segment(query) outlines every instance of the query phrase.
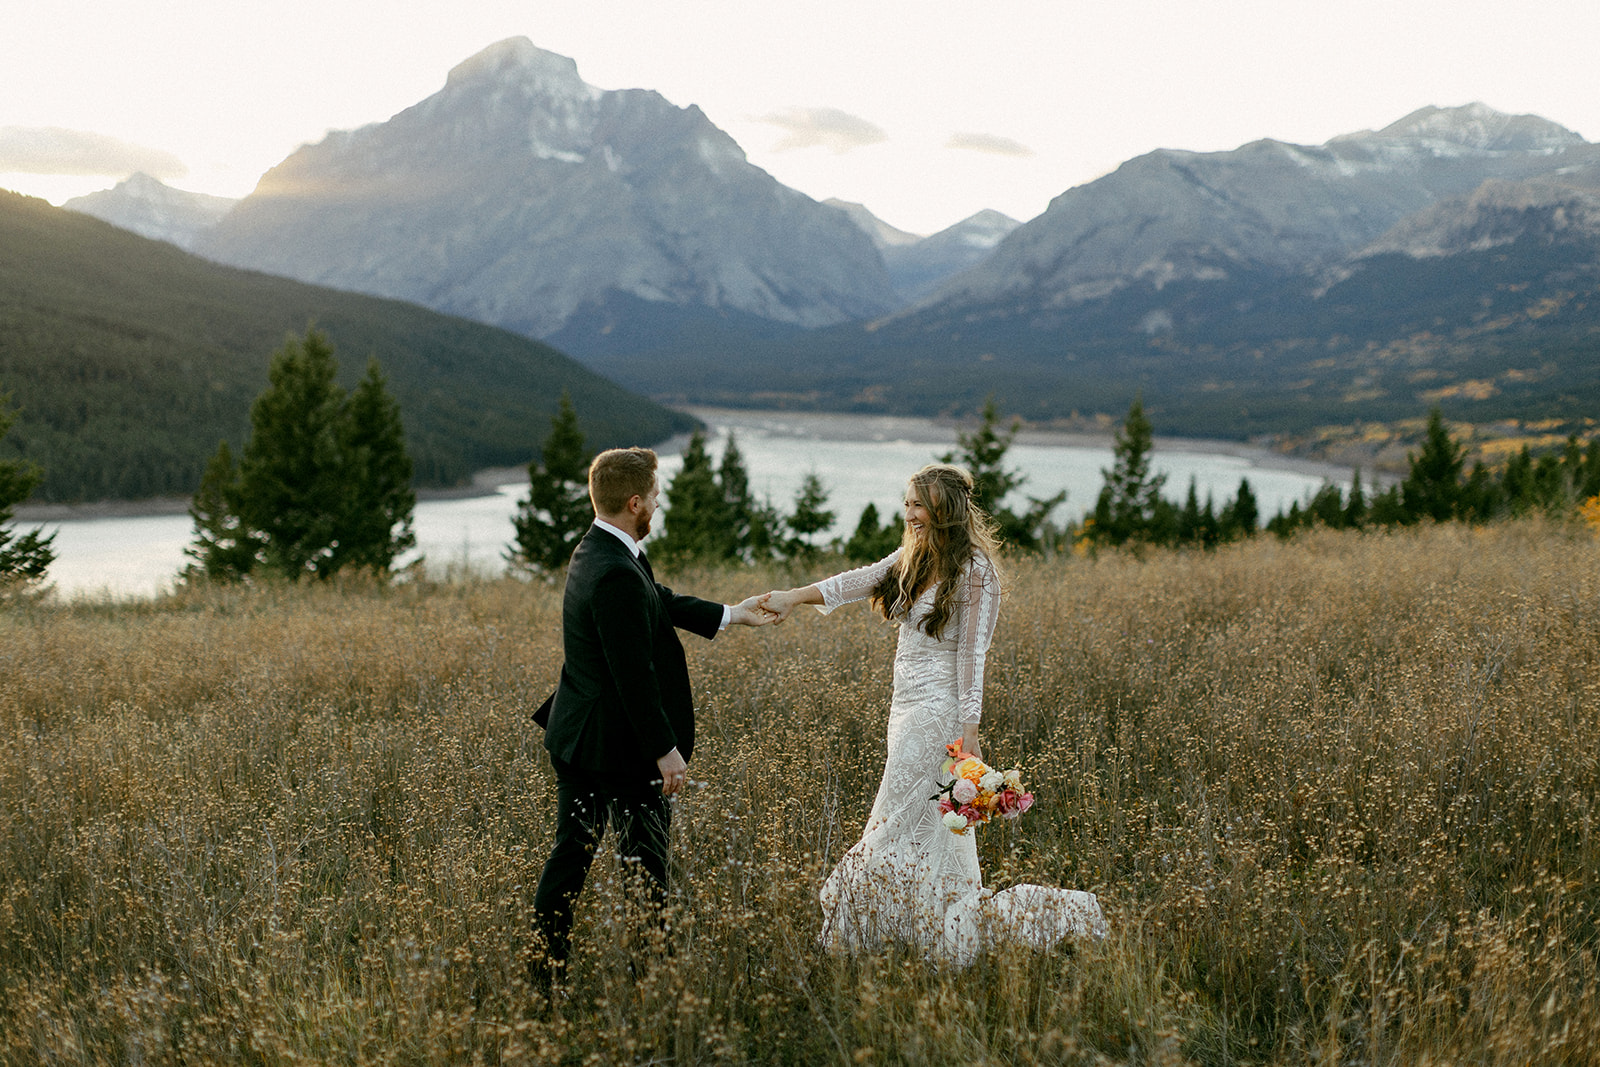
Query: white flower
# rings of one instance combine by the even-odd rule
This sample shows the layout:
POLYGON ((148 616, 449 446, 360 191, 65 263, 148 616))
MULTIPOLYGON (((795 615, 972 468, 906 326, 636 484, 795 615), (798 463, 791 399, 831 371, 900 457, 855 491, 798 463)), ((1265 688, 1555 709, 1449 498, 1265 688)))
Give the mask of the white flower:
POLYGON ((980 783, 981 788, 989 793, 997 792, 1004 786, 1005 780, 1003 773, 991 770, 982 776, 980 783))
POLYGON ((1018 790, 1022 789, 1022 783, 1019 769, 1014 768, 1005 772, 1003 778, 1005 785, 1010 788, 1018 790))
POLYGON ((953 831, 959 832, 963 831, 967 828, 968 822, 966 817, 958 812, 953 811, 945 813, 942 820, 945 827, 953 831))

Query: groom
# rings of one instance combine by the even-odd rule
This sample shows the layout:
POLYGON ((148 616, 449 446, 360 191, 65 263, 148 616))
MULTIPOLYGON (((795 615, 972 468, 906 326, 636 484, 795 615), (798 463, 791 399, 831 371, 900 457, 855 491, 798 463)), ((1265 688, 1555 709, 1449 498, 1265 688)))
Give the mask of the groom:
POLYGON ((563 605, 564 664, 556 692, 533 717, 546 731, 545 743, 557 777, 556 839, 538 884, 533 907, 549 965, 534 972, 539 985, 562 976, 569 951, 574 906, 608 822, 615 824, 619 855, 642 869, 651 905, 665 903, 670 799, 684 787, 695 736, 692 697, 684 651, 674 627, 681 627, 710 640, 729 624, 762 625, 772 620, 753 597, 732 607, 678 594, 657 583, 640 543, 650 531, 659 495, 656 454, 646 448, 612 449, 596 455, 589 469, 589 494, 597 518, 574 552, 567 574, 563 605))

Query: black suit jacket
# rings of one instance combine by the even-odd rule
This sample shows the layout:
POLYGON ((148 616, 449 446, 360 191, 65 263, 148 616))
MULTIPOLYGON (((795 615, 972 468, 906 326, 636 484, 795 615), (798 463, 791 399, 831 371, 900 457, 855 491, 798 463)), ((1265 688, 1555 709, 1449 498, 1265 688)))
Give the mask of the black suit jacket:
POLYGON ((563 601, 564 662, 557 690, 548 705, 545 746, 554 757, 594 772, 652 778, 659 774, 655 761, 676 747, 686 761, 691 755, 695 736, 692 696, 684 650, 674 627, 681 627, 709 639, 716 637, 724 605, 677 594, 657 583, 623 543, 608 531, 592 525, 575 551, 568 568, 563 601))

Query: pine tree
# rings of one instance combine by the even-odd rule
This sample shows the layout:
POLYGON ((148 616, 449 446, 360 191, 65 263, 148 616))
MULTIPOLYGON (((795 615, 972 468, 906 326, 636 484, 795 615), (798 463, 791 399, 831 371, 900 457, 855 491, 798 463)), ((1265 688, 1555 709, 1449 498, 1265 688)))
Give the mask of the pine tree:
POLYGON ((256 398, 251 411, 251 435, 241 457, 239 504, 242 523, 264 536, 264 561, 267 568, 291 578, 319 573, 330 557, 341 510, 340 416, 345 392, 335 381, 336 369, 332 347, 322 333, 309 329, 303 341, 290 337, 274 355, 269 370, 269 386, 256 398))
POLYGON ((345 402, 339 425, 340 458, 345 488, 333 550, 324 569, 328 575, 350 565, 383 573, 391 570, 394 560, 417 544, 411 523, 417 497, 411 486, 413 469, 405 448, 403 427, 398 405, 387 392, 385 380, 376 358, 369 358, 366 374, 345 402))
POLYGON ((369 362, 367 375, 349 397, 337 383, 333 350, 326 337, 312 327, 302 340, 290 337, 271 359, 268 385, 251 407, 251 434, 234 475, 231 452, 224 443, 209 465, 191 512, 197 526, 191 553, 200 571, 224 579, 263 569, 294 579, 310 575, 326 578, 347 565, 387 571, 397 556, 415 544, 410 522, 415 501, 398 407, 388 395, 376 360, 369 362))
POLYGON ((786 520, 786 525, 795 536, 790 538, 788 547, 791 557, 805 559, 814 556, 817 550, 812 538, 832 525, 836 516, 836 512, 826 509, 828 494, 819 477, 813 472, 808 472, 804 477, 795 498, 794 510, 786 520))
POLYGON ((875 562, 885 557, 902 543, 903 524, 892 519, 886 524, 880 522, 879 512, 874 503, 869 502, 864 507, 855 530, 843 546, 844 555, 852 562, 865 563, 875 562))
POLYGON ((679 563, 691 561, 720 561, 732 558, 736 545, 729 533, 723 490, 718 484, 703 432, 697 429, 692 434, 683 454, 681 468, 665 491, 667 499, 661 516, 665 532, 651 552, 659 559, 679 563))
POLYGON ((1219 522, 1219 535, 1222 540, 1230 541, 1245 537, 1254 537, 1259 531, 1260 519, 1257 499, 1247 478, 1241 478, 1240 486, 1234 499, 1224 506, 1219 522))
POLYGON ((1440 410, 1436 406, 1430 414, 1423 446, 1411 459, 1410 472, 1401 485, 1401 498, 1406 512, 1413 521, 1425 518, 1440 522, 1448 521, 1457 514, 1461 492, 1461 479, 1464 462, 1464 448, 1454 442, 1445 426, 1440 410))
POLYGON ((184 578, 191 579, 202 577, 230 581, 242 579, 254 569, 263 546, 260 538, 243 524, 238 515, 239 474, 229 444, 223 440, 205 469, 199 488, 188 511, 195 524, 195 542, 184 549, 185 554, 195 561, 185 569, 184 578))
POLYGON ((734 435, 731 431, 718 471, 718 482, 724 505, 732 558, 750 561, 770 559, 776 551, 777 528, 781 520, 772 505, 755 499, 750 489, 748 473, 734 435))
POLYGON ((1065 490, 1045 499, 1029 497, 1029 508, 1020 515, 1002 505, 1007 496, 1026 482, 1019 469, 1004 467, 1004 459, 1020 427, 1020 419, 1014 419, 1005 433, 997 429, 1001 417, 993 396, 987 398, 977 431, 958 434, 958 450, 941 456, 940 461, 964 466, 974 479, 973 499, 994 521, 1002 542, 1026 550, 1037 551, 1049 535, 1049 515, 1068 498, 1065 490))
POLYGON ((1150 465, 1153 448, 1153 427, 1144 413, 1141 399, 1136 397, 1115 439, 1113 468, 1101 471, 1106 481, 1097 499, 1088 536, 1099 543, 1115 545, 1156 541, 1170 505, 1164 509, 1161 494, 1166 475, 1151 474, 1150 465))
POLYGON ((553 571, 565 566, 593 519, 593 508, 588 496, 587 473, 592 456, 588 450, 568 393, 564 391, 551 422, 551 431, 542 444, 540 460, 529 464, 529 496, 521 502, 513 520, 515 538, 509 558, 517 565, 537 570, 553 571))
MULTIPOLYGON (((15 506, 28 498, 44 475, 35 464, 12 460, 0 460, 0 589, 33 583, 42 579, 55 556, 52 546, 55 534, 44 535, 37 529, 19 535, 9 526, 15 506)), ((4 438, 15 419, 15 413, 8 410, 9 394, 0 394, 0 438, 4 438)))
POLYGON ((1353 470, 1351 490, 1343 514, 1343 521, 1346 528, 1359 529, 1366 525, 1368 506, 1363 490, 1360 469, 1353 470))

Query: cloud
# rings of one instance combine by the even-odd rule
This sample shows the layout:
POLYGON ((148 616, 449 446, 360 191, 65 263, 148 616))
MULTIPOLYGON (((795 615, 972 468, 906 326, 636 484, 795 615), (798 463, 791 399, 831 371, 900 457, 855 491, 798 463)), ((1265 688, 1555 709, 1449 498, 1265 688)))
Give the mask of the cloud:
POLYGON ((189 172, 187 166, 173 153, 130 143, 104 134, 54 127, 32 127, 0 126, 0 172, 63 175, 98 175, 122 177, 139 170, 159 179, 180 178, 189 172))
POLYGON ((1013 139, 997 135, 978 133, 953 133, 945 143, 945 148, 979 152, 998 155, 1021 157, 1030 157, 1036 154, 1033 149, 1013 139))
POLYGON ((775 126, 786 131, 786 136, 774 147, 774 151, 820 147, 825 147, 838 154, 885 141, 889 138, 880 127, 864 119, 834 108, 803 108, 795 107, 757 117, 756 121, 775 126))

